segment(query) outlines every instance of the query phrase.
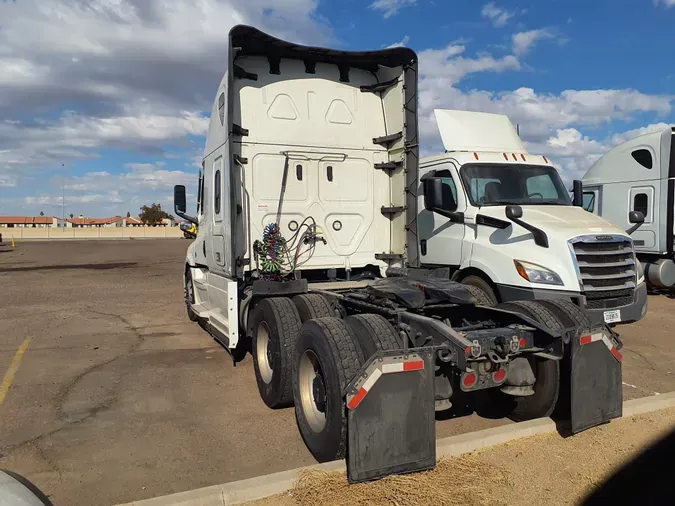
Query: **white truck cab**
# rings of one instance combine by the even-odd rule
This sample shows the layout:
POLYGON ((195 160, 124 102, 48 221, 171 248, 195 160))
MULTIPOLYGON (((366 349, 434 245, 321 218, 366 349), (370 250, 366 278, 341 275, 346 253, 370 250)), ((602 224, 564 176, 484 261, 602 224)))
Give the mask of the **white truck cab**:
POLYGON ((646 314, 647 296, 643 273, 636 259, 631 237, 611 223, 572 204, 570 197, 557 171, 546 157, 528 153, 508 118, 502 115, 462 111, 436 110, 436 117, 446 153, 422 159, 420 165, 421 185, 418 222, 421 262, 423 266, 451 267, 452 279, 484 289, 495 302, 556 298, 572 300, 587 311, 593 321, 614 324, 638 321, 646 314))

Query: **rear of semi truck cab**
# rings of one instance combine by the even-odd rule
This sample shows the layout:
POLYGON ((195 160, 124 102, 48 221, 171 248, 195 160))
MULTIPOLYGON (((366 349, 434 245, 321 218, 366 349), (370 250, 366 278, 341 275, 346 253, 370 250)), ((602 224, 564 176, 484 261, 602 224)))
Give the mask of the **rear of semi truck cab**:
POLYGON ((453 279, 477 286, 486 292, 494 303, 521 300, 561 299, 572 300, 585 310, 594 322, 615 324, 633 322, 642 318, 646 311, 647 299, 643 273, 636 259, 631 237, 611 223, 574 206, 556 169, 546 157, 528 153, 507 117, 500 115, 459 111, 436 110, 436 118, 446 150, 444 154, 423 159, 420 168, 422 186, 419 199, 420 258, 423 266, 451 267, 453 279))
MULTIPOLYGON (((449 159, 426 165, 426 181, 419 181, 417 114, 417 56, 411 49, 399 48, 368 52, 348 52, 302 46, 277 39, 250 27, 238 26, 231 30, 228 70, 216 93, 198 186, 196 216, 188 216, 185 186, 175 186, 175 213, 196 225, 196 238, 188 247, 183 277, 188 318, 199 322, 240 361, 250 350, 260 397, 272 410, 294 406, 299 431, 310 452, 321 462, 347 457, 348 478, 353 482, 435 466, 435 410, 449 410, 457 397, 487 390, 513 420, 548 417, 560 403, 575 432, 621 415, 621 359, 619 338, 602 322, 594 324, 570 301, 520 301, 495 307, 477 287, 455 282, 420 266, 420 248, 418 224, 418 200, 422 199, 451 225, 440 225, 441 231, 471 219, 460 183, 453 198, 465 207, 447 211, 447 189, 431 170, 442 164, 459 183, 461 160, 449 159), (590 360, 598 367, 580 367, 590 360)), ((506 206, 512 223, 519 223, 523 208, 506 206)), ((445 253, 463 252, 469 241, 448 244, 445 253)), ((472 242, 478 250, 489 242, 489 235, 472 242)), ((519 266, 527 276, 537 276, 528 263, 519 266)), ((500 218, 474 216, 495 225, 500 218)), ((539 161, 528 161, 537 172, 539 161)), ((518 235, 513 243, 529 240, 518 235)))

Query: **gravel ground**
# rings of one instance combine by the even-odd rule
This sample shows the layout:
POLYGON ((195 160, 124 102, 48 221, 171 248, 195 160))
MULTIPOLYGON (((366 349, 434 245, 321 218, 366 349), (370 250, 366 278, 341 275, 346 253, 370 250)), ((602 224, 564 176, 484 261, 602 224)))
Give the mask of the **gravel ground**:
MULTIPOLYGON (((453 505, 500 506, 504 505, 531 506, 563 506, 580 504, 618 470, 637 456, 647 447, 669 434, 675 435, 675 408, 614 421, 565 439, 556 433, 531 437, 495 446, 464 456, 440 461, 435 470, 414 475, 391 477, 372 483, 349 486, 344 473, 308 472, 300 477, 295 487, 290 492, 245 504, 248 506, 338 506, 453 505)), ((670 457, 667 461, 651 462, 653 466, 661 468, 663 474, 672 476, 675 465, 670 457)), ((647 483, 642 479, 637 485, 645 488, 659 486, 668 489, 673 485, 662 481, 647 483)), ((671 488, 669 505, 675 498, 675 494, 671 488)), ((634 504, 626 498, 626 504, 634 504)))

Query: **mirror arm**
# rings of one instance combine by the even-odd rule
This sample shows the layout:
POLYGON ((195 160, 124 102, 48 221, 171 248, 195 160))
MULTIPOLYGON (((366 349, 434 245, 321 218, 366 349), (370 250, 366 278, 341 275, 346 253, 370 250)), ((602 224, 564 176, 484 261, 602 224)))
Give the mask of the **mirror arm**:
POLYGON ((643 223, 636 223, 628 229, 626 230, 626 234, 630 235, 636 231, 637 229, 641 227, 643 223))
POLYGON ((548 248, 549 246, 548 236, 544 231, 517 218, 508 218, 515 223, 519 225, 533 234, 534 241, 537 245, 541 247, 548 248))
POLYGON ((449 219, 451 222, 460 223, 464 223, 464 212, 449 211, 441 209, 433 209, 433 213, 434 212, 449 219))
POLYGON ((198 222, 197 218, 188 215, 176 209, 174 209, 175 214, 184 219, 198 226, 198 222))

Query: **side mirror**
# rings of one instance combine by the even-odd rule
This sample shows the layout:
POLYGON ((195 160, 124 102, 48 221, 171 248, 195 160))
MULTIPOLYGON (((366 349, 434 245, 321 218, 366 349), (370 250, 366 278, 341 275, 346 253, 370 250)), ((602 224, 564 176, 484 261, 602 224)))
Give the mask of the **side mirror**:
POLYGON ((629 214, 629 223, 636 224, 643 224, 645 220, 645 217, 642 212, 636 211, 630 211, 629 214))
POLYGON ((517 220, 523 217, 523 212, 522 208, 518 205, 507 205, 505 211, 506 217, 510 220, 517 220))
POLYGON ((625 232, 629 235, 636 231, 645 221, 645 217, 643 213, 638 211, 629 211, 628 222, 634 225, 625 232))
POLYGON ((183 185, 174 185, 174 208, 175 214, 179 215, 185 214, 187 210, 186 197, 186 187, 183 185))
POLYGON ((583 182, 579 180, 573 180, 573 206, 583 207, 583 182))

